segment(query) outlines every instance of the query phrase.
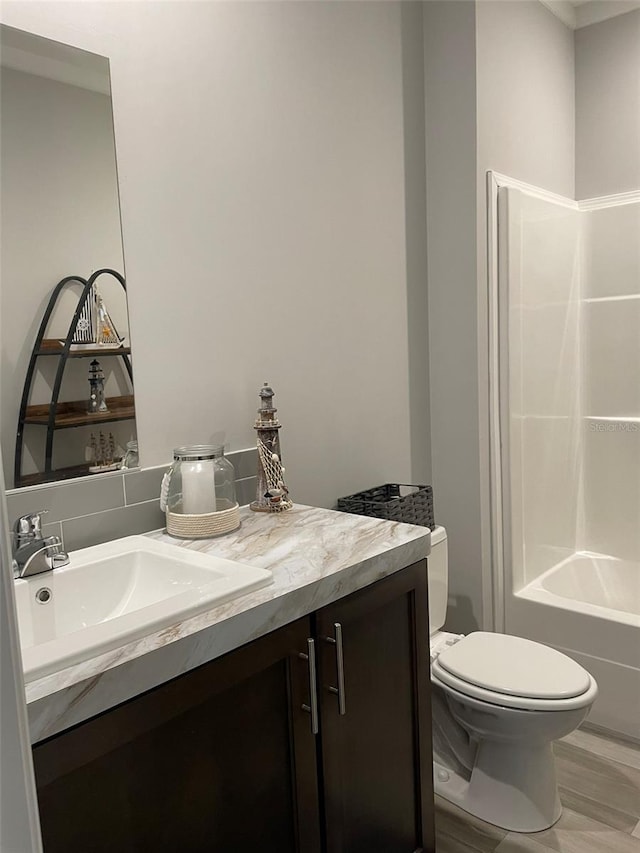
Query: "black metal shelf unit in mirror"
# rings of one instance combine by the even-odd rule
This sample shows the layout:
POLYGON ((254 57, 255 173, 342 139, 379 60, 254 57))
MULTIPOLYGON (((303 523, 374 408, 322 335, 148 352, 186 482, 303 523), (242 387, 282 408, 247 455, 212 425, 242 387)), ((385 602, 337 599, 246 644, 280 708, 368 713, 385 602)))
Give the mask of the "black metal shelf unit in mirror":
POLYGON ((0 29, 0 210, 3 226, 0 235, 0 337, 3 345, 0 366, 0 433, 7 486, 22 487, 117 469, 128 443, 136 440, 129 320, 125 279, 109 65, 106 58, 2 25, 0 29))
POLYGON ((103 375, 97 357, 120 357, 132 387, 133 379, 129 347, 124 347, 124 338, 120 337, 97 288, 98 279, 103 275, 113 276, 126 291, 125 279, 116 270, 104 269, 96 272, 87 280, 77 276, 67 276, 58 283, 51 296, 41 323, 29 363, 21 400, 16 442, 14 476, 15 486, 29 485, 108 471, 119 467, 124 454, 118 450, 114 440, 102 438, 102 443, 94 439, 88 450, 89 458, 82 464, 69 466, 63 469, 53 469, 53 443, 57 430, 100 425, 133 419, 135 415, 133 393, 107 399, 100 391, 100 399, 94 389, 102 387, 103 375), (61 385, 69 358, 92 358, 89 400, 59 402, 61 385), (65 339, 46 338, 49 322, 66 287, 73 283, 81 283, 83 287, 65 339), (26 475, 22 473, 24 433, 27 424, 46 427, 44 471, 26 475), (57 366, 50 403, 29 405, 38 359, 43 356, 57 356, 57 366))

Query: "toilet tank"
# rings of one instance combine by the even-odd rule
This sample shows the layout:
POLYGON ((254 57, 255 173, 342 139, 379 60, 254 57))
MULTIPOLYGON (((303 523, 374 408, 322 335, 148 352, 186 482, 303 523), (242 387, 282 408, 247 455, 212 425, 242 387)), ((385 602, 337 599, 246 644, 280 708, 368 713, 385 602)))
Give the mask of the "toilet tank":
POLYGON ((445 528, 437 525, 431 532, 431 551, 427 559, 429 602, 430 635, 444 627, 446 617, 448 594, 448 559, 447 536, 445 528))

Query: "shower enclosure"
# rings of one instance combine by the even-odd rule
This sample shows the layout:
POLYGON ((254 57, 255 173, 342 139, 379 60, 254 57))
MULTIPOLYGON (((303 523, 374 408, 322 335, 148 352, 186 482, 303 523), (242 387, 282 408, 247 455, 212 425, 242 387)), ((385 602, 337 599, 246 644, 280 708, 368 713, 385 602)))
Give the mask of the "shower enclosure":
POLYGON ((493 587, 499 624, 506 632, 545 642, 569 654, 593 674, 601 690, 589 721, 640 740, 640 192, 576 202, 492 173, 489 178, 492 243, 491 328, 493 524, 497 558, 493 587))

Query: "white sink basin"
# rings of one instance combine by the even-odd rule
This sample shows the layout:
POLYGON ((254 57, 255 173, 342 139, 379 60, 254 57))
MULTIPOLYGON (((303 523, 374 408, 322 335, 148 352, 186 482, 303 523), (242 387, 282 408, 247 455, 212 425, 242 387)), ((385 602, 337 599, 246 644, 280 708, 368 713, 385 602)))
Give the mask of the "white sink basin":
POLYGON ((70 553, 70 565, 15 582, 16 600, 25 678, 28 682, 113 649, 273 582, 271 572, 140 536, 133 536, 70 553))

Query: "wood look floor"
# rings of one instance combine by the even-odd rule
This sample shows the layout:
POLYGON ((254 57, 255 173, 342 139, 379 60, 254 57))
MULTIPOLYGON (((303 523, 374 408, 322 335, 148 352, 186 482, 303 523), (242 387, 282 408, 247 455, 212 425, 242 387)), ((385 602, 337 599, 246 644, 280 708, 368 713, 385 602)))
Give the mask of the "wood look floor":
POLYGON ((554 745, 559 789, 564 811, 560 819, 551 829, 531 834, 510 833, 471 816, 441 798, 436 796, 436 823, 437 853, 640 853, 640 746, 588 730, 578 730, 554 745))

